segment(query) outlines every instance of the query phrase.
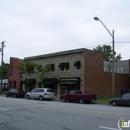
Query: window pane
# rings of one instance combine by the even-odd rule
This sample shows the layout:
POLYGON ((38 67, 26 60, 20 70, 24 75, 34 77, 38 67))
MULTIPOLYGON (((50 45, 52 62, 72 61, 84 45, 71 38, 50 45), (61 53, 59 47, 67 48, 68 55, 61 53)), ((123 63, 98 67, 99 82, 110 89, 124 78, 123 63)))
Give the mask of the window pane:
POLYGON ((79 66, 77 66, 77 70, 80 70, 81 67, 79 66))
POLYGON ((61 71, 64 71, 64 67, 61 67, 61 71))
POLYGON ((45 91, 49 92, 55 92, 53 90, 49 89, 45 91))

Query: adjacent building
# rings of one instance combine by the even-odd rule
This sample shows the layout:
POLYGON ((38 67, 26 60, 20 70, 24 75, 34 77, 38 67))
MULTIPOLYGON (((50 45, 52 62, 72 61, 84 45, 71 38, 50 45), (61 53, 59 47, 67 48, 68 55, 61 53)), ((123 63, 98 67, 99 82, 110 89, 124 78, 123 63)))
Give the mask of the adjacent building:
POLYGON ((14 66, 19 66, 23 61, 23 60, 18 58, 12 57, 10 57, 10 64, 8 72, 8 87, 12 88, 16 88, 21 89, 23 88, 23 78, 20 72, 21 71, 14 66))
MULTIPOLYGON (((115 62, 114 67, 114 72, 117 73, 126 74, 130 74, 130 60, 125 60, 121 61, 115 62)), ((112 66, 112 62, 104 62, 104 72, 112 72, 113 68, 112 66)))
MULTIPOLYGON (((3 89, 7 87, 8 87, 8 79, 3 79, 2 82, 2 89, 3 89)), ((1 87, 1 80, 0 82, 0 89, 1 87)))

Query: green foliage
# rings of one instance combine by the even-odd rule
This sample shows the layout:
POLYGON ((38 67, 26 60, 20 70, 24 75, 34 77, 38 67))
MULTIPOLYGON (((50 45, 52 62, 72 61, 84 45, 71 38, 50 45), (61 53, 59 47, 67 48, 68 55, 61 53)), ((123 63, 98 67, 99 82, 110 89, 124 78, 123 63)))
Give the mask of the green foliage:
MULTIPOLYGON (((93 48, 93 50, 103 52, 104 56, 104 61, 109 62, 112 58, 112 49, 110 45, 106 45, 100 46, 101 45, 97 46, 99 47, 93 48)), ((116 52, 114 52, 115 61, 118 61, 122 59, 120 52, 117 56, 116 53, 116 52)))
POLYGON ((39 73, 39 78, 42 83, 44 78, 45 73, 46 73, 51 69, 51 65, 49 64, 48 64, 43 68, 40 66, 37 67, 37 69, 39 73))
POLYGON ((21 74, 24 74, 25 80, 24 79, 25 85, 25 87, 28 83, 27 76, 31 75, 31 73, 34 73, 34 68, 38 66, 38 64, 30 62, 31 61, 24 61, 18 66, 13 66, 15 67, 21 71, 21 74))
POLYGON ((15 67, 21 71, 21 74, 24 74, 25 80, 24 79, 25 85, 26 87, 30 81, 26 78, 33 73, 38 73, 39 74, 39 78, 42 83, 44 78, 45 73, 47 73, 51 67, 50 63, 49 65, 48 63, 43 69, 42 66, 35 63, 33 63, 29 61, 25 61, 20 64, 22 65, 17 66, 13 66, 15 67), (34 68, 37 68, 37 71, 34 70, 34 68))
POLYGON ((15 66, 22 71, 21 72, 21 73, 26 75, 27 76, 28 76, 32 73, 34 73, 34 68, 38 65, 35 63, 33 63, 29 61, 25 61, 23 62, 22 62, 20 66, 15 66))
POLYGON ((5 87, 1 90, 4 91, 5 91, 5 92, 10 90, 10 87, 5 87))
MULTIPOLYGON (((3 63, 2 72, 2 79, 8 79, 8 74, 9 64, 7 63, 3 63)), ((1 65, 0 67, 0 79, 1 77, 1 65)))

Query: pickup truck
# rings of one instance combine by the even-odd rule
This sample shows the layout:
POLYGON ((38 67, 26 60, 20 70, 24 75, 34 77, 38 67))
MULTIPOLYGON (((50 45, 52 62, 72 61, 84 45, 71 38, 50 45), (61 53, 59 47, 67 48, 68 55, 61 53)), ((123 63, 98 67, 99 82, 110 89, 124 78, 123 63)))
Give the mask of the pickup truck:
POLYGON ((83 94, 82 91, 78 90, 71 90, 71 91, 65 94, 61 95, 60 100, 63 102, 69 101, 70 102, 78 102, 82 104, 86 102, 89 103, 90 103, 96 100, 96 95, 95 94, 91 95, 93 94, 83 94))

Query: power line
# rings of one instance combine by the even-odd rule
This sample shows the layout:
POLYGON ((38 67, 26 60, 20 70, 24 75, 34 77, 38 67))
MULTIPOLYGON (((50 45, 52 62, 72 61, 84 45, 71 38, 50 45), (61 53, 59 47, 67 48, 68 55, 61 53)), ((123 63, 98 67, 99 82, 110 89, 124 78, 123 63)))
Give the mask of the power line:
POLYGON ((130 37, 125 38, 117 39, 118 40, 129 39, 130 39, 130 37))
POLYGON ((109 43, 105 43, 96 45, 89 47, 86 48, 92 48, 100 45, 111 44, 113 42, 107 42, 109 43))
POLYGON ((114 43, 130 43, 130 41, 117 41, 114 43))
MULTIPOLYGON (((111 44, 113 42, 109 42, 101 44, 100 44, 88 47, 86 48, 91 48, 101 45, 111 44)), ((115 41, 115 43, 130 43, 130 41, 115 41)))

